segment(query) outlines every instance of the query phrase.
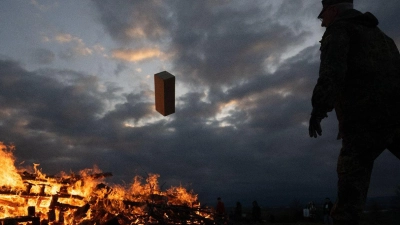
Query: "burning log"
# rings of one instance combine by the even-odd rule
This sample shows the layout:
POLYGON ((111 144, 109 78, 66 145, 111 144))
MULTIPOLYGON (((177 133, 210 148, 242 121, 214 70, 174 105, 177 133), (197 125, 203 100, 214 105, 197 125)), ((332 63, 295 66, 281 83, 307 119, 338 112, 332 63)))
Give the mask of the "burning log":
MULTIPOLYGON (((43 193, 38 194, 34 193, 30 193, 28 194, 25 192, 16 191, 12 190, 2 190, 1 192, 0 190, 0 195, 17 195, 23 198, 29 198, 46 197, 50 197, 48 198, 55 196, 55 195, 50 195, 43 193)), ((57 196, 60 198, 64 198, 69 199, 71 198, 79 200, 83 200, 85 198, 83 197, 78 195, 62 194, 58 194, 57 196)))
POLYGON ((23 216, 23 217, 12 218, 8 218, 0 219, 0 222, 4 225, 16 225, 21 222, 30 222, 31 224, 32 225, 40 225, 40 218, 36 217, 23 216))
MULTIPOLYGON (((37 174, 31 173, 27 173, 29 172, 25 171, 21 173, 19 173, 23 181, 24 180, 37 181, 48 182, 49 179, 55 179, 57 183, 64 184, 73 184, 79 181, 83 180, 84 177, 80 175, 75 175, 73 174, 67 177, 50 176, 46 176, 45 179, 41 178, 38 177, 37 174)), ((104 173, 99 173, 91 174, 85 177, 86 178, 99 179, 113 176, 111 172, 106 172, 104 173)), ((31 185, 33 185, 33 184, 29 182, 24 182, 31 185)))

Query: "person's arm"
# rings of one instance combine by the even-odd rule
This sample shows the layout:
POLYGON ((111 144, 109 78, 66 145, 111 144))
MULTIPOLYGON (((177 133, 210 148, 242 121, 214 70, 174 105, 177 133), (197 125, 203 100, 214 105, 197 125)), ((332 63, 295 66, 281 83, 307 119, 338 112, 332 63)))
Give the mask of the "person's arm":
POLYGON ((350 38, 343 23, 337 23, 327 29, 321 42, 321 61, 318 80, 316 85, 314 88, 312 98, 312 104, 313 108, 309 124, 309 133, 310 137, 322 136, 322 129, 320 123, 323 118, 327 117, 327 112, 332 111, 339 95, 344 86, 344 81, 347 69, 347 55, 349 50, 350 38))

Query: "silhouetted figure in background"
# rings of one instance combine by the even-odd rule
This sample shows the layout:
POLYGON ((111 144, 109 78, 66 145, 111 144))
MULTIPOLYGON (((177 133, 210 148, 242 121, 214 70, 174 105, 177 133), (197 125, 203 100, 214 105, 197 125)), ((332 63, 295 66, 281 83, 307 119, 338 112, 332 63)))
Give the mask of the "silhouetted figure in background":
POLYGON ((270 214, 269 219, 270 224, 271 223, 275 223, 275 216, 272 214, 270 214))
POLYGON ((333 220, 331 216, 330 215, 331 210, 333 206, 333 204, 329 198, 325 198, 325 202, 323 206, 323 212, 324 220, 324 224, 328 224, 332 225, 333 224, 333 220))
POLYGON ((252 210, 252 216, 254 221, 257 222, 261 222, 261 209, 258 204, 257 201, 253 201, 252 204, 253 205, 252 210))
POLYGON ((217 203, 215 211, 215 221, 218 223, 224 223, 226 215, 225 214, 225 207, 223 202, 221 198, 219 196, 217 199, 217 203))
POLYGON ((338 196, 330 214, 333 218, 346 224, 356 225, 364 208, 374 161, 386 148, 400 159, 400 54, 393 40, 386 35, 377 27, 378 21, 374 15, 368 12, 363 14, 353 8, 353 0, 322 0, 323 8, 318 17, 326 29, 321 41, 321 61, 318 80, 313 92, 312 101, 313 108, 310 120, 309 133, 312 138, 322 134, 320 122, 323 118, 327 117, 327 113, 335 109, 339 124, 339 130, 338 139, 342 139, 342 148, 339 156, 337 168, 338 178, 338 196))
POLYGON ((217 199, 216 213, 220 215, 225 215, 225 207, 223 202, 221 198, 219 196, 217 199))
POLYGON ((307 207, 309 211, 309 217, 308 215, 309 220, 314 221, 316 218, 316 212, 317 210, 313 201, 309 202, 307 207))
POLYGON ((240 202, 237 202, 236 205, 234 212, 234 220, 237 221, 241 221, 242 219, 242 206, 240 202))

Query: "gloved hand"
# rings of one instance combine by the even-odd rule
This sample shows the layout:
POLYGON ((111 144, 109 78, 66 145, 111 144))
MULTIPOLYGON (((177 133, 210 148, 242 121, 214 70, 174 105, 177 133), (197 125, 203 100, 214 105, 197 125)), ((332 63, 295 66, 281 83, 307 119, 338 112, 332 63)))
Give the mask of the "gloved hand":
POLYGON ((320 123, 323 118, 327 117, 326 113, 319 113, 314 108, 312 114, 311 112, 311 117, 309 123, 309 133, 310 137, 312 137, 317 138, 317 137, 322 135, 322 129, 320 123))

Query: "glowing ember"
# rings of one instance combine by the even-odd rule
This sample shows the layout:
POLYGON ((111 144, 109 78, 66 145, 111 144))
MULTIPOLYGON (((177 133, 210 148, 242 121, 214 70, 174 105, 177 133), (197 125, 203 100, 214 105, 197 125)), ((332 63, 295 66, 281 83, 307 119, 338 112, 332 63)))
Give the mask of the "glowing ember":
POLYGON ((182 187, 172 187, 165 191, 161 190, 158 183, 159 174, 149 174, 144 183, 142 178, 137 176, 133 179, 133 183, 128 187, 117 185, 110 186, 104 182, 106 177, 112 176, 112 173, 104 173, 98 168, 81 170, 78 174, 67 174, 62 172, 57 176, 49 176, 41 172, 38 168, 39 164, 34 164, 33 171, 29 171, 18 169, 14 166, 15 159, 12 153, 15 149, 14 146, 7 146, 0 142, 0 163, 3 169, 0 173, 0 222, 10 220, 13 224, 30 222, 34 225, 44 221, 51 224, 77 224, 81 223, 90 224, 102 224, 106 223, 119 224, 213 224, 210 210, 201 208, 196 195, 182 187))

